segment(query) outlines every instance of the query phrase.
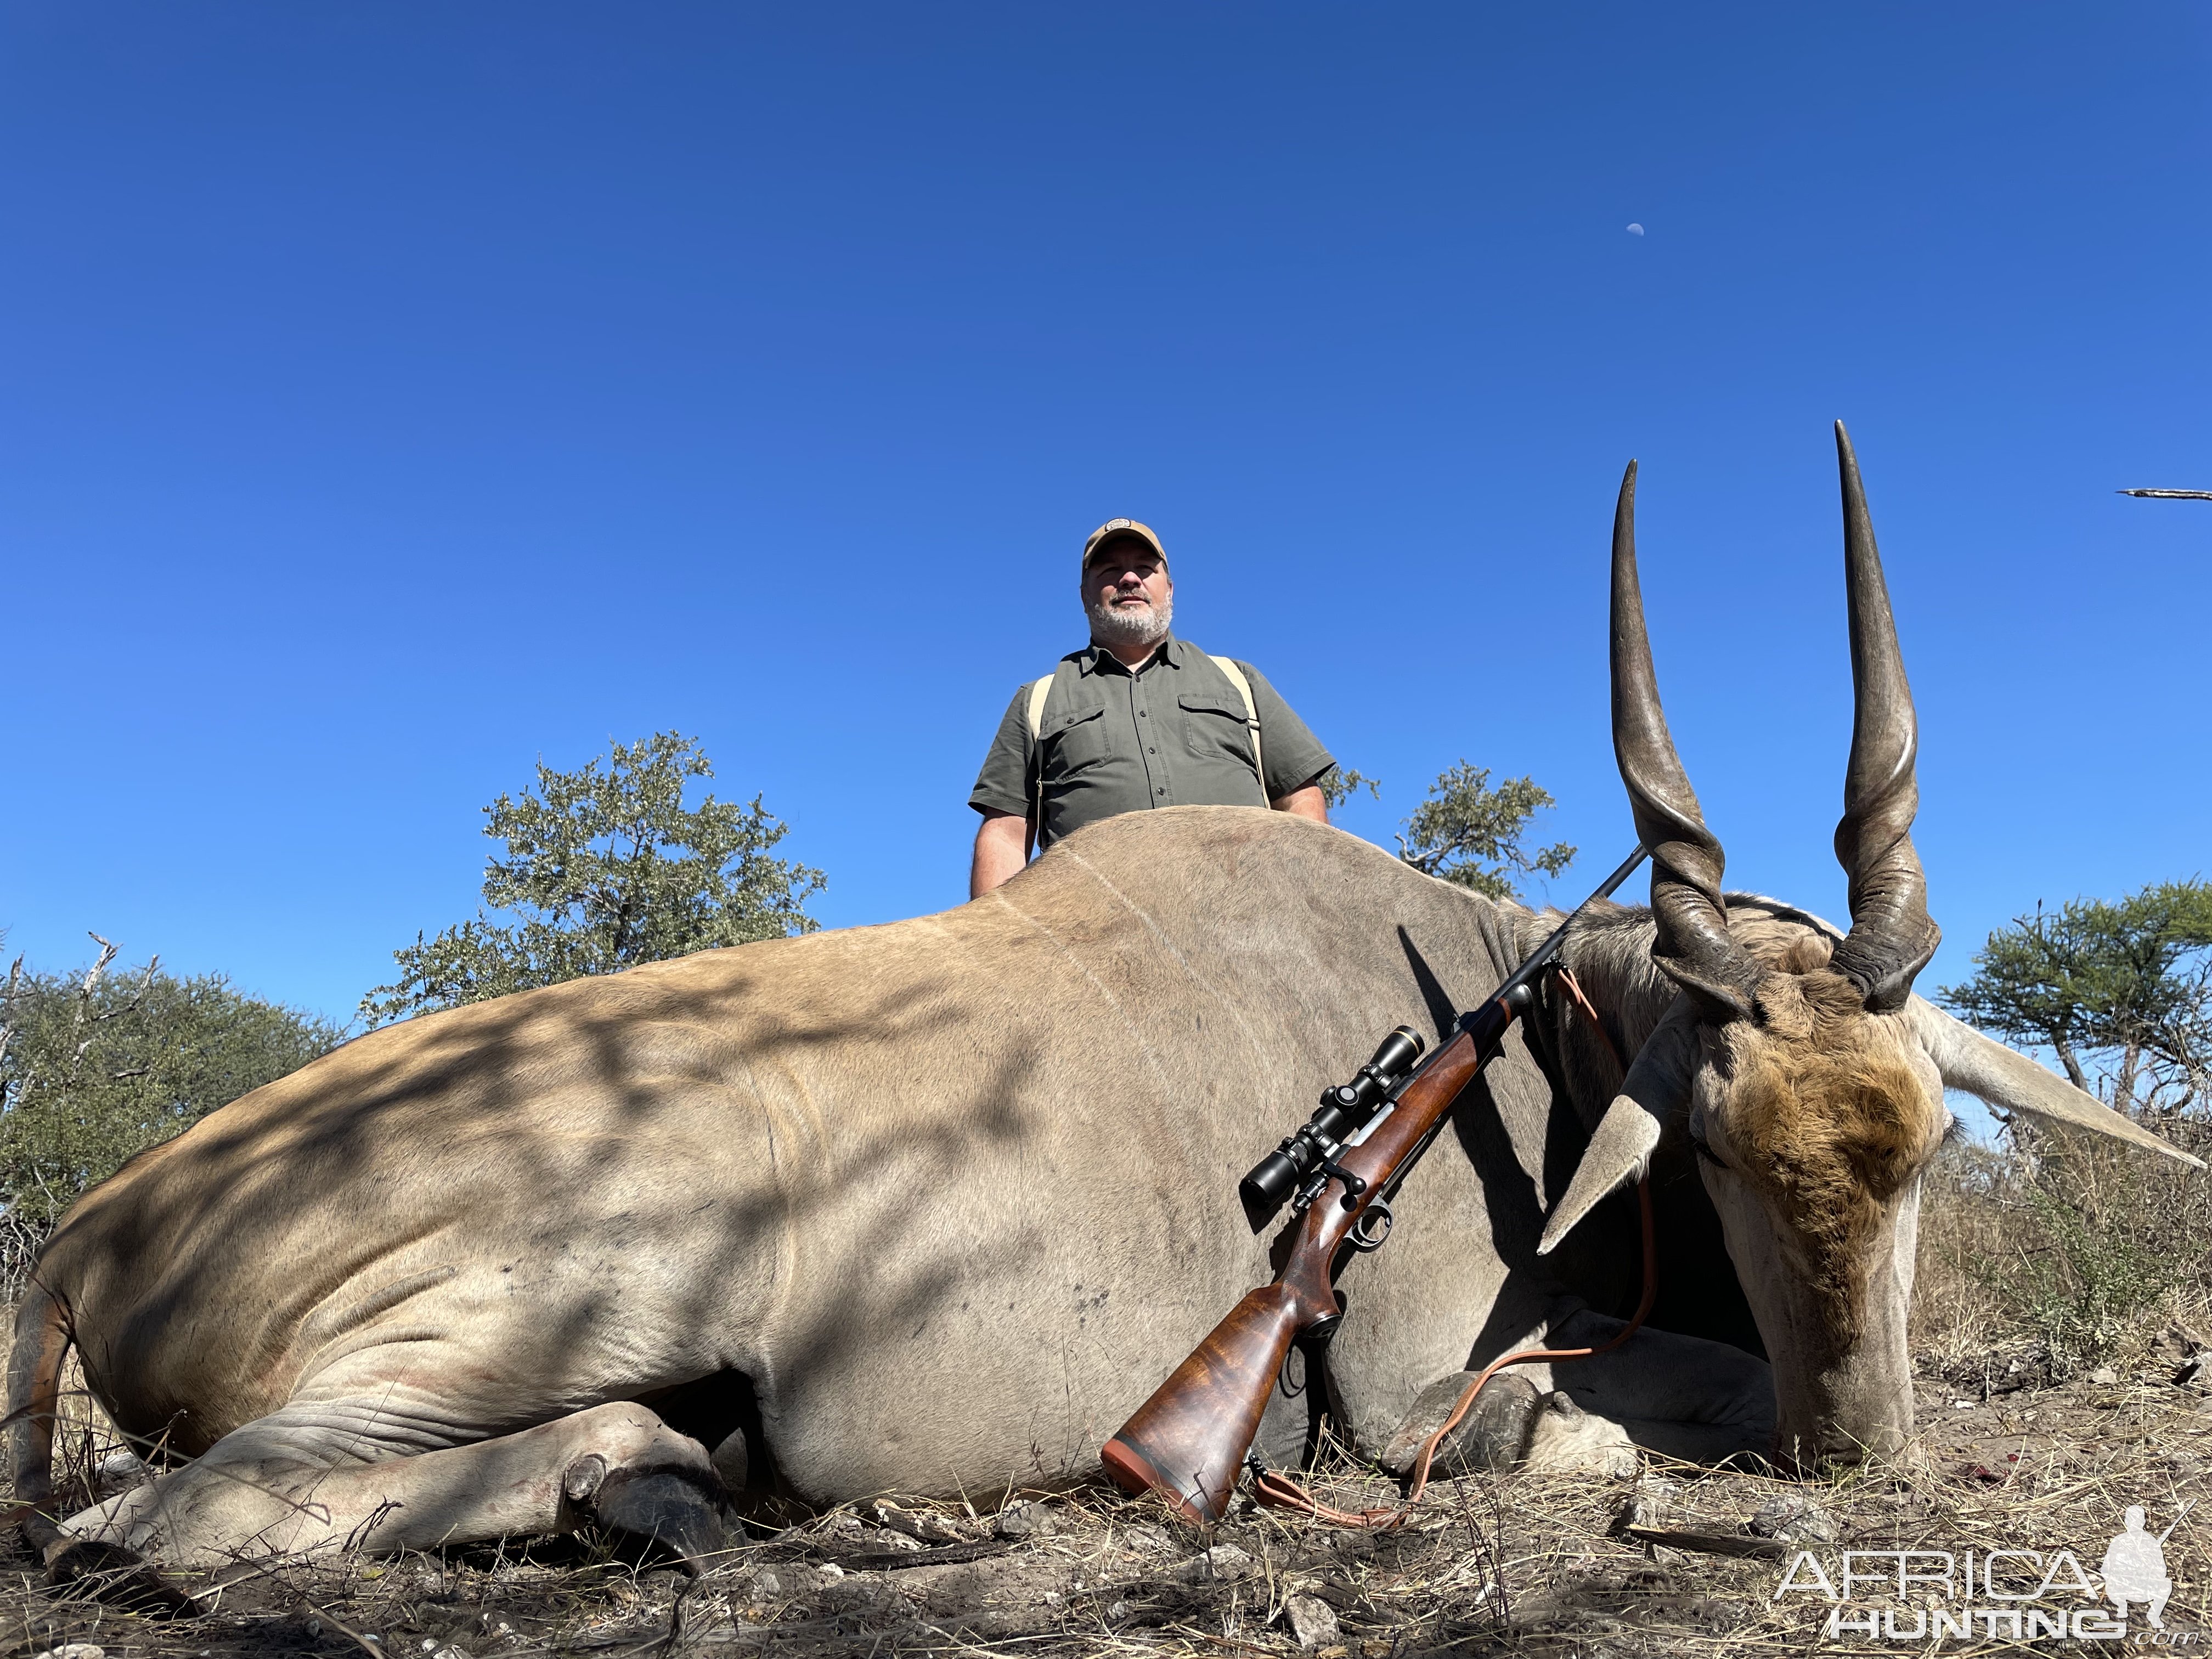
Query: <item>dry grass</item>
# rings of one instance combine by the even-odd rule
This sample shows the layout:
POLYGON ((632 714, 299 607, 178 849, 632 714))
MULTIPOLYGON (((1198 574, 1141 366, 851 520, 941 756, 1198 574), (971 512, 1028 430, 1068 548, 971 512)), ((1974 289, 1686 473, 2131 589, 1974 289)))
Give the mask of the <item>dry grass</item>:
MULTIPOLYGON (((2058 1381, 2102 1364, 2137 1363, 2171 1332, 2212 1333, 2212 1182, 2199 1172, 2102 1142, 2052 1137, 2021 1153, 1966 1142, 1947 1146, 1924 1186, 1911 1335, 1915 1353, 1938 1364, 1955 1364, 2000 1351, 2015 1360, 2027 1352, 2046 1380, 2058 1381)), ((2212 1131, 2186 1121, 2160 1127, 2170 1139, 2212 1162, 2212 1131)))
MULTIPOLYGON (((1790 1485, 1742 1474, 1658 1468, 1638 1482, 1525 1474, 1441 1483, 1402 1532, 1353 1534, 1274 1513, 1239 1511, 1206 1539, 1169 1524, 1158 1510, 1092 1490, 1052 1499, 1050 1531, 1017 1545, 992 1540, 989 1520, 939 1507, 935 1531, 977 1540, 981 1559, 950 1560, 847 1510, 739 1547, 701 1581, 624 1564, 577 1540, 530 1548, 289 1565, 241 1577, 190 1620, 144 1620, 91 1601, 58 1601, 23 1558, 7 1564, 0 1648, 26 1655, 65 1640, 97 1642, 112 1655, 419 1654, 453 1649, 474 1656, 775 1653, 798 1656, 965 1654, 1185 1656, 1297 1652, 1282 1614, 1293 1594, 1325 1602, 1340 1627, 1325 1659, 1394 1659, 1433 1654, 1899 1652, 1898 1644, 1820 1636, 1828 1607, 1816 1595, 1772 1599, 1785 1562, 1638 1541, 1620 1524, 1632 1504, 1664 1533, 1713 1535, 1773 1550, 1745 1531, 1747 1519, 1778 1494, 1809 1495, 1836 1523, 1839 1541, 1814 1546, 1834 1572, 1840 1549, 2070 1548, 2093 1571, 2128 1504, 2145 1504, 2162 1527, 2185 1497, 2197 1498, 2166 1546, 2179 1587, 2166 1618, 2173 1630, 2202 1629, 2212 1601, 2212 1400, 2154 1368, 2122 1383, 2021 1391, 1960 1408, 1953 1389, 1930 1385, 1920 1402, 1923 1431, 1905 1454, 1826 1485, 1790 1485), (1249 1571, 1211 1581, 1188 1582, 1209 1543, 1243 1552, 1249 1571), (910 1566, 877 1565, 902 1544, 910 1566)), ((1378 1479, 1349 1473, 1325 1484, 1335 1502, 1378 1503, 1392 1490, 1378 1479)))
MULTIPOLYGON (((2188 1363, 2203 1342, 2212 1211, 2203 1180, 2083 1152, 2036 1164, 1967 1146, 1948 1152, 1925 1204, 1914 1339, 1922 1371, 1916 1440, 1901 1455, 1820 1485, 1655 1464, 1638 1481, 1520 1474, 1439 1482, 1405 1529, 1353 1534, 1242 1506, 1206 1538, 1101 1489, 1051 1498, 1048 1528, 1016 1543, 958 1507, 909 1505, 928 1522, 848 1508, 738 1545, 701 1580, 617 1559, 589 1537, 374 1560, 342 1559, 245 1571, 203 1594, 196 1618, 149 1619, 48 1586, 28 1554, 0 1555, 0 1659, 88 1641, 115 1655, 588 1656, 765 1653, 858 1659, 926 1654, 1200 1656, 1298 1653, 1285 1607, 1294 1595, 1324 1604, 1337 1626, 1316 1659, 1408 1659, 1428 1655, 1900 1653, 1929 1644, 1823 1635, 1825 1601, 1774 1594, 1792 1546, 1753 1537, 1747 1522, 1778 1496, 1808 1496, 1833 1522, 1834 1540, 1809 1544, 1834 1573, 1844 1549, 2070 1550, 2093 1571, 2129 1504, 2148 1507, 2154 1531, 2183 1511, 2166 1551, 2178 1587, 2166 1620, 2174 1632, 2203 1631, 2212 1601, 2212 1360, 2201 1381, 2188 1363), (1630 1511, 1668 1542, 1626 1532, 1630 1511)), ((96 1412, 75 1394, 61 1442, 64 1474, 87 1489, 113 1444, 96 1412)), ((1388 1501, 1393 1486, 1349 1468, 1322 1482, 1323 1498, 1353 1509, 1388 1501)), ((2035 1647, 1980 1638, 1947 1654, 2035 1647)))

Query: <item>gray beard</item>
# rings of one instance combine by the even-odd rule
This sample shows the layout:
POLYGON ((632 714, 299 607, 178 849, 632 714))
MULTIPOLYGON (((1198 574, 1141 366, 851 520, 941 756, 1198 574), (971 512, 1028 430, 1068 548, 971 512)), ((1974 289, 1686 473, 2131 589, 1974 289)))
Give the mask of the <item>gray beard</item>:
POLYGON ((1172 618, 1172 594, 1156 609, 1148 606, 1143 611, 1117 609, 1103 603, 1093 605, 1089 612, 1094 641, 1100 644, 1144 647, 1155 646, 1168 635, 1172 618))

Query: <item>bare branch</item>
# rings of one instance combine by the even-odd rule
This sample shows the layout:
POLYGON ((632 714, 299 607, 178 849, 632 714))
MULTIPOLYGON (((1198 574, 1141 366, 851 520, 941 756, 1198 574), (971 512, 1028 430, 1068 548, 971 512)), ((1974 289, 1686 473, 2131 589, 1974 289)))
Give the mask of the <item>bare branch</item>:
POLYGON ((156 973, 160 958, 157 954, 149 959, 139 985, 129 1001, 95 1017, 96 1021, 104 1021, 135 1013, 142 1009, 156 973))
MULTIPOLYGON (((118 947, 102 936, 88 929, 88 935, 102 947, 98 958, 88 969, 79 988, 72 1024, 73 1034, 82 1028, 93 994, 99 980, 118 953, 118 947)), ((90 1042, 88 1038, 76 1048, 71 1065, 80 1062, 90 1042)))
MULTIPOLYGON (((11 966, 4 990, 0 990, 0 1003, 11 1010, 20 994, 23 957, 19 955, 11 966)), ((7 1051, 17 1029, 18 1018, 0 1020, 0 1062, 4 1062, 7 1051)))
POLYGON ((103 948, 95 962, 88 970, 79 991, 80 1000, 88 1000, 99 979, 118 954, 118 947, 102 936, 88 929, 88 935, 103 948))

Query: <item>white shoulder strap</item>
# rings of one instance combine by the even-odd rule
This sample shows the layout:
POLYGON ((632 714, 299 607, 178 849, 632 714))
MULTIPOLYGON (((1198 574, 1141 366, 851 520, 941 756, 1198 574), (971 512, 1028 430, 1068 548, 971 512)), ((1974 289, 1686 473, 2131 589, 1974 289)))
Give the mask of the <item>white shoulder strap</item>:
POLYGON ((1261 725, 1256 711, 1256 705, 1248 678, 1232 660, 1207 653, 1207 656, 1231 682, 1238 692, 1246 709, 1248 727, 1252 734, 1255 771, 1261 784, 1263 798, 1267 796, 1266 775, 1261 745, 1261 725))
POLYGON ((1030 812, 1025 830, 1024 858, 1025 864, 1041 833, 1042 808, 1042 757, 1036 753, 1046 705, 1055 676, 1049 673, 1030 684, 1027 708, 1027 723, 1031 742, 1031 763, 1035 773, 1030 812))

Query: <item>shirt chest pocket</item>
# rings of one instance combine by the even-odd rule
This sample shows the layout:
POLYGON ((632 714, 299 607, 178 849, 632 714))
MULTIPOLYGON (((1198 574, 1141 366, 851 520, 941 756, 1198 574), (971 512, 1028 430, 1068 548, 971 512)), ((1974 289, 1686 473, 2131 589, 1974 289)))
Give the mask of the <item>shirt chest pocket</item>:
POLYGON ((1194 757, 1202 762, 1230 762, 1249 771, 1255 769, 1253 737, 1243 703, 1205 693, 1181 695, 1179 700, 1188 749, 1194 757))
POLYGON ((1103 706, 1052 715, 1044 721, 1039 737, 1040 761, 1045 778, 1058 780, 1102 764, 1109 758, 1109 744, 1103 706))

